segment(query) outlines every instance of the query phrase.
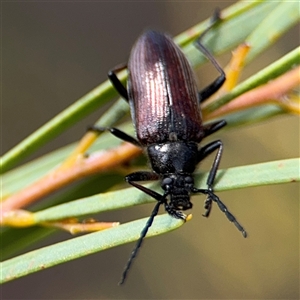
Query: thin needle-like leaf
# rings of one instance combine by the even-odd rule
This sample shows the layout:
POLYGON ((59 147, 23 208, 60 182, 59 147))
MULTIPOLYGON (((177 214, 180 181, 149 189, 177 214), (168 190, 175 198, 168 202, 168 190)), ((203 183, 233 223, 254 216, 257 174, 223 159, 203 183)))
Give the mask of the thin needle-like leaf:
MULTIPOLYGON (((99 232, 89 234, 33 251, 27 253, 0 263, 0 284, 29 274, 35 272, 40 271, 55 265, 63 263, 84 256, 100 251, 101 251, 137 240, 139 237, 141 229, 145 226, 147 219, 141 219, 110 229, 99 232)), ((184 224, 183 220, 173 218, 166 214, 156 217, 154 222, 147 234, 147 238, 173 230, 184 224)))

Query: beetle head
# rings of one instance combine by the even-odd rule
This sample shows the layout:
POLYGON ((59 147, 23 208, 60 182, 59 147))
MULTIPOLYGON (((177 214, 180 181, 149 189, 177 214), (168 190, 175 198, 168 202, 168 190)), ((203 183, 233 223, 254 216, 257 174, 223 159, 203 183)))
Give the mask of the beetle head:
POLYGON ((167 211, 171 214, 173 213, 169 211, 174 211, 191 209, 193 205, 190 201, 190 193, 194 186, 194 182, 193 177, 189 174, 168 174, 162 181, 162 189, 166 191, 170 196, 170 200, 168 204, 168 208, 167 211))

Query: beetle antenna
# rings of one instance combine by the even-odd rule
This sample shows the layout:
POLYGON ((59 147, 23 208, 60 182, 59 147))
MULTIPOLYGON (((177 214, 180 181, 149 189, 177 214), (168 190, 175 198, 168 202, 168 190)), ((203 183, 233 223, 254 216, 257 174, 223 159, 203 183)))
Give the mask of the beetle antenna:
POLYGON ((217 203, 220 210, 225 213, 225 214, 229 221, 233 223, 242 234, 245 239, 247 237, 247 233, 243 227, 237 220, 234 216, 235 215, 231 214, 225 204, 221 201, 219 197, 210 190, 208 189, 195 189, 195 192, 199 192, 208 195, 208 199, 205 201, 205 205, 206 203, 208 207, 205 206, 205 208, 207 208, 209 212, 204 214, 205 217, 208 217, 211 207, 211 201, 213 201, 217 203))
POLYGON ((236 220, 236 219, 229 211, 226 206, 219 198, 219 197, 212 192, 210 191, 208 191, 209 198, 210 196, 212 200, 217 203, 221 211, 224 212, 229 221, 233 223, 242 234, 245 238, 247 237, 247 233, 240 223, 236 220))
POLYGON ((141 246, 144 239, 147 233, 153 222, 155 217, 158 213, 160 206, 163 202, 164 201, 159 201, 155 206, 144 228, 141 232, 140 237, 137 242, 126 265, 121 278, 120 282, 118 283, 119 285, 123 284, 127 276, 127 274, 135 257, 136 257, 138 251, 141 246))

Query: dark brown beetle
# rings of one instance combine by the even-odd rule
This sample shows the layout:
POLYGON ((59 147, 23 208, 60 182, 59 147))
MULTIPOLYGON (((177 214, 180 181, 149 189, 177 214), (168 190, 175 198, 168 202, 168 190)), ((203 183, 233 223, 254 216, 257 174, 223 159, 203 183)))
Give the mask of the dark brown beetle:
POLYGON ((196 193, 202 193, 208 195, 205 204, 206 211, 204 216, 208 217, 212 206, 212 201, 216 202, 220 208, 242 233, 245 238, 247 233, 213 191, 213 185, 222 154, 223 145, 220 140, 214 141, 199 149, 198 144, 207 136, 213 133, 226 125, 225 119, 203 126, 201 115, 200 103, 217 91, 225 81, 225 73, 210 53, 200 42, 200 38, 196 41, 196 45, 206 56, 220 73, 220 76, 202 91, 198 93, 194 74, 186 58, 180 49, 169 36, 155 31, 147 31, 139 37, 132 50, 128 64, 128 81, 126 89, 116 76, 116 72, 123 68, 117 68, 109 72, 108 76, 115 88, 130 105, 132 120, 135 126, 137 137, 136 139, 115 128, 95 128, 100 131, 107 130, 119 138, 143 148, 147 154, 153 171, 136 172, 126 176, 126 181, 158 201, 135 247, 122 275, 121 284, 123 283, 131 264, 159 209, 160 205, 164 205, 167 212, 173 217, 186 219, 182 211, 192 208, 189 195, 196 193), (193 173, 198 163, 205 158, 215 150, 218 150, 207 180, 207 189, 198 189, 194 187, 193 173), (151 180, 161 180, 161 186, 164 191, 162 195, 137 183, 139 181, 149 181, 151 180))

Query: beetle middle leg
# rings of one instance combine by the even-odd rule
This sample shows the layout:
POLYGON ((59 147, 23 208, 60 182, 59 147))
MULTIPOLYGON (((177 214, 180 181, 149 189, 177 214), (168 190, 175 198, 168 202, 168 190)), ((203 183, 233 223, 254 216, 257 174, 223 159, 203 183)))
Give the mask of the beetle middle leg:
POLYGON ((128 142, 138 147, 141 147, 141 145, 135 138, 120 130, 116 128, 112 127, 100 127, 92 125, 93 126, 89 126, 88 130, 89 130, 101 133, 107 131, 108 131, 116 137, 126 142, 128 142))
POLYGON ((203 125, 204 137, 206 137, 214 133, 222 128, 227 125, 227 122, 224 120, 220 120, 218 121, 206 124, 203 125))

